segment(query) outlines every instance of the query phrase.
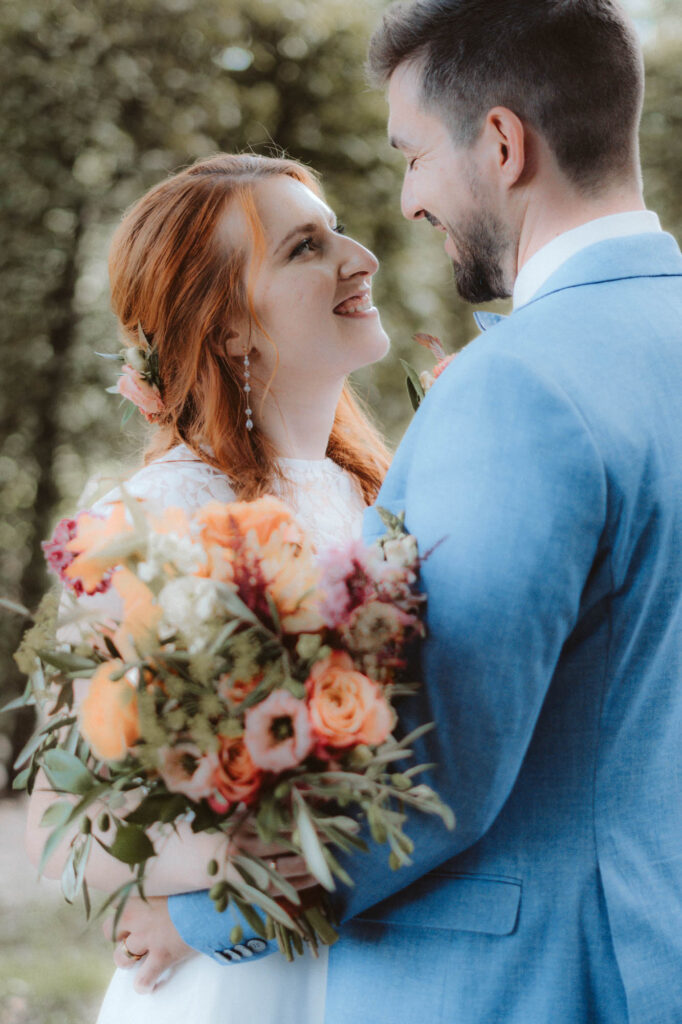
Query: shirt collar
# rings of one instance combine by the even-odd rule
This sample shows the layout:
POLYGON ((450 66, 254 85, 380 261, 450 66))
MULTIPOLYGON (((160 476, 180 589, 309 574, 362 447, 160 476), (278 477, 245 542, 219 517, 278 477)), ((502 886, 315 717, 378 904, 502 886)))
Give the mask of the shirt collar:
POLYGON ((513 304, 515 309, 529 302, 550 276, 568 259, 582 250, 596 243, 620 237, 662 231, 658 216, 653 211, 633 211, 605 216, 588 222, 558 236, 535 253, 524 265, 517 276, 513 292, 513 304))

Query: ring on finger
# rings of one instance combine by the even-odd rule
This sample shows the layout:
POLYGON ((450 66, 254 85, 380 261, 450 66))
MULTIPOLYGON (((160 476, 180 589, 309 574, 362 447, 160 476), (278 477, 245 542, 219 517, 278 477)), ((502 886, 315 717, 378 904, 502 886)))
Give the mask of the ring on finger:
POLYGON ((137 961, 143 958, 147 953, 135 953, 130 950, 127 944, 126 938, 122 938, 122 944, 123 950, 125 954, 128 958, 132 960, 137 961))
POLYGON ((272 871, 276 871, 277 867, 277 862, 273 859, 272 859, 268 861, 268 868, 272 871))

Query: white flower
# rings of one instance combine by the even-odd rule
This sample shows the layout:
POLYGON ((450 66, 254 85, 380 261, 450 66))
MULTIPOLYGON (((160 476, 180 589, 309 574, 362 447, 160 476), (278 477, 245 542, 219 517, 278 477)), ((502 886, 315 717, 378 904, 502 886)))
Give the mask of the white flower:
POLYGON ((172 580, 163 587, 158 598, 163 617, 161 625, 162 634, 182 633, 188 640, 188 648, 191 654, 199 652, 212 640, 215 633, 215 624, 224 619, 224 606, 219 596, 218 587, 215 581, 209 579, 189 576, 172 580))
POLYGON ((206 553, 202 545, 187 536, 170 533, 161 533, 151 532, 148 539, 146 559, 138 564, 137 572, 141 580, 148 583, 156 578, 164 576, 169 565, 173 565, 179 574, 195 574, 207 561, 206 553))
POLYGON ((397 567, 413 569, 416 567, 418 560, 418 549, 416 540, 414 536, 410 534, 405 534, 400 537, 386 541, 383 545, 384 556, 387 563, 393 567, 397 567))
POLYGON ((139 347, 130 346, 125 349, 125 361, 134 369, 140 372, 144 372, 146 368, 146 359, 144 354, 139 347))

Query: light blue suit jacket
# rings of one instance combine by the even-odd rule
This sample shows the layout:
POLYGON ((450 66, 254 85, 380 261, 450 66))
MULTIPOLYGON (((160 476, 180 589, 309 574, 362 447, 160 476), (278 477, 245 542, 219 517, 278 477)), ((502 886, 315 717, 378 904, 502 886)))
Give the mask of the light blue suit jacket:
MULTIPOLYGON (((358 884, 337 897, 345 927, 330 954, 327 1024, 624 1024, 679 1024, 682 1019, 682 254, 670 235, 650 234, 597 243, 564 263, 532 301, 470 343, 433 386, 400 446, 377 503, 405 514, 423 552, 440 542, 424 566, 429 635, 422 652, 423 691, 401 710, 406 728, 434 719, 438 728, 419 743, 418 758, 439 764, 429 780, 457 814, 457 829, 449 834, 438 821, 414 817, 410 830, 416 844, 413 866, 391 873, 383 846, 356 856, 348 866, 358 884)), ((235 960, 261 950, 244 944, 235 952, 227 938, 234 919, 214 913, 204 893, 171 899, 171 914, 184 939, 210 955, 235 960)), ((383 531, 372 511, 365 526, 368 539, 383 531)))

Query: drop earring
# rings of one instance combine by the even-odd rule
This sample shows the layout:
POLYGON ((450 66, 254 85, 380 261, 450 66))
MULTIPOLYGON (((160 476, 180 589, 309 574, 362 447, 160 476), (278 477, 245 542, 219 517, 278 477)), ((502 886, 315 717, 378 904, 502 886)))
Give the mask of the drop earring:
POLYGON ((247 431, 251 431, 253 427, 252 412, 250 405, 250 394, 251 390, 250 379, 250 362, 248 352, 244 351, 244 381, 243 390, 245 395, 246 405, 245 413, 246 417, 245 424, 247 431))

